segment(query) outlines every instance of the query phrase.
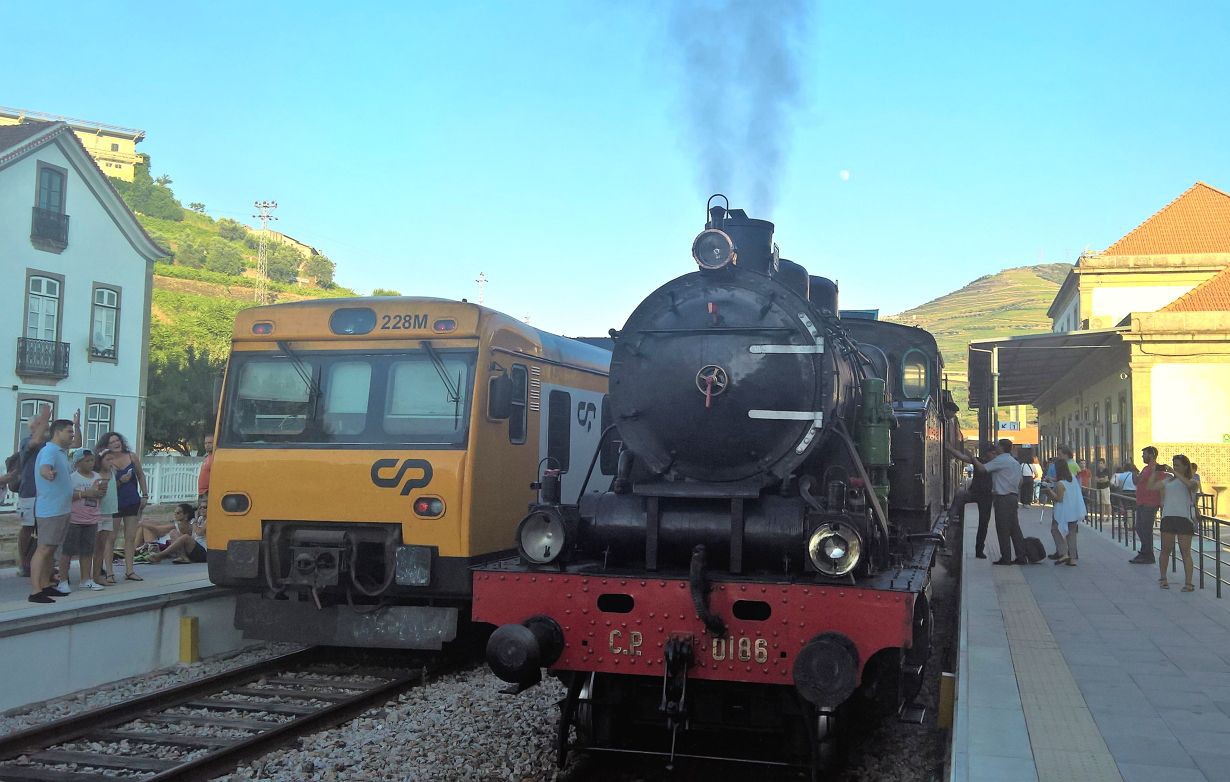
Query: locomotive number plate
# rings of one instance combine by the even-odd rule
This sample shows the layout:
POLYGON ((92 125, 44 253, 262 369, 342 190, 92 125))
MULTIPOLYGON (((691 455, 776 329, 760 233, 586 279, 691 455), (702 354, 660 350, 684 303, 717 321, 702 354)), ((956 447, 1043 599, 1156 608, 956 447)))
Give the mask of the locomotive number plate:
POLYGON ((710 658, 714 662, 755 662, 762 665, 768 661, 769 655, 767 639, 762 638, 756 639, 746 636, 735 637, 729 636, 721 638, 712 638, 709 647, 710 658))
POLYGON ((630 656, 642 656, 643 634, 638 631, 632 631, 625 633, 618 629, 612 629, 608 638, 608 649, 611 654, 630 656))

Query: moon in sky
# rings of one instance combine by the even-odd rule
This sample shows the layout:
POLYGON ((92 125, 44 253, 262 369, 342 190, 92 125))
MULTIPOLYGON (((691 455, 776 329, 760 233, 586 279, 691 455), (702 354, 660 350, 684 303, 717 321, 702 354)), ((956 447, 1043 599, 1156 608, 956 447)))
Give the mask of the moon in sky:
POLYGON ((843 181, 849 181, 851 176, 850 171, 842 169, 839 173, 839 178, 843 181))

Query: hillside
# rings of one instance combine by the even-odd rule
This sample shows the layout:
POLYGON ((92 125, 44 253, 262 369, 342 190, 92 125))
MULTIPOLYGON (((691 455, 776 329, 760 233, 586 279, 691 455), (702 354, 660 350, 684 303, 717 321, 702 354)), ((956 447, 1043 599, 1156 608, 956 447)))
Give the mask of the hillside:
POLYGON ((1051 325, 1046 312, 1069 269, 1070 264, 1055 263, 1012 268, 979 278, 957 290, 897 315, 886 316, 886 320, 922 327, 933 333, 943 354, 951 388, 962 411, 960 415, 963 425, 972 426, 975 419, 968 413, 967 364, 967 346, 970 341, 1049 331, 1051 325))

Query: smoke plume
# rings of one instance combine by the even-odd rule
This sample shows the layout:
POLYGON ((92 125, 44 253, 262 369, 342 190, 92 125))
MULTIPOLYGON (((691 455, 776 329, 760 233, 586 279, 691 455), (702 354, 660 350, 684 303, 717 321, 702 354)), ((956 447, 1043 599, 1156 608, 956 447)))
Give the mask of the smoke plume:
POLYGON ((800 97, 798 47, 809 29, 809 5, 803 0, 678 0, 670 21, 671 49, 680 55, 681 101, 688 136, 683 141, 696 154, 698 185, 707 193, 724 192, 731 197, 733 206, 747 206, 761 216, 770 217, 776 197, 779 169, 787 153, 792 116, 800 97))

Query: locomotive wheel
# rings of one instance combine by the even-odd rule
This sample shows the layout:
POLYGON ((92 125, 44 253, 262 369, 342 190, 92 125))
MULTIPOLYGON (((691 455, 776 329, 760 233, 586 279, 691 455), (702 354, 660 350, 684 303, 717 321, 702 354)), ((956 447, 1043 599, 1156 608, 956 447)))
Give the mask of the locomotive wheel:
MULTIPOLYGON (((572 723, 575 728, 579 747, 583 748, 593 745, 597 736, 596 707, 592 700, 595 694, 595 685, 597 674, 591 673, 585 676, 580 688, 579 698, 574 711, 572 723)), ((575 674, 580 677, 584 674, 575 674)))

